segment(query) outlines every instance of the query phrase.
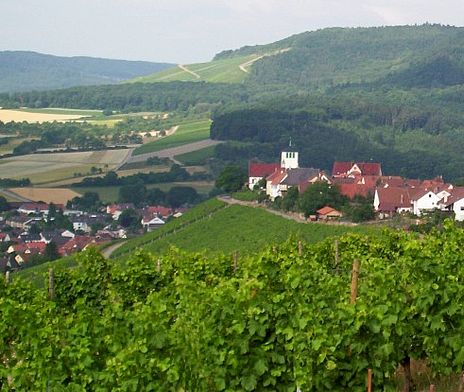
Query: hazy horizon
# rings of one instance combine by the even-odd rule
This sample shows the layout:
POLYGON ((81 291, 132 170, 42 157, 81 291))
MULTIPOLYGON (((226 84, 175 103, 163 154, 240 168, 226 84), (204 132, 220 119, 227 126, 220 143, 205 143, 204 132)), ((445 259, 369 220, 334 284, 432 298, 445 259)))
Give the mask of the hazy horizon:
POLYGON ((457 0, 443 0, 440 4, 414 0, 358 0, 348 2, 344 0, 290 0, 284 3, 274 0, 238 0, 234 1, 206 0, 189 1, 185 0, 93 0, 76 0, 70 4, 55 0, 44 0, 40 3, 32 0, 0 0, 0 12, 2 16, 0 50, 31 51, 59 56, 84 56, 116 59, 179 63, 188 63, 208 61, 217 53, 223 50, 239 48, 246 45, 267 44, 299 33, 330 27, 363 27, 423 24, 427 22, 459 26, 464 24, 464 2, 457 0))

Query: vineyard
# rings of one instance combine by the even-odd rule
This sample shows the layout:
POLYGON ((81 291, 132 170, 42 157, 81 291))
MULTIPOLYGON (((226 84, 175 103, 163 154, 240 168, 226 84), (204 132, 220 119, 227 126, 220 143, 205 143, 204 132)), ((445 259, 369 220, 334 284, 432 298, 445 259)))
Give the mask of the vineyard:
POLYGON ((310 245, 295 241, 267 248, 252 256, 242 257, 198 253, 190 254, 174 250, 162 257, 138 251, 128 257, 126 265, 113 264, 93 250, 79 254, 77 268, 50 273, 43 289, 35 289, 23 279, 8 279, 0 285, 0 338, 2 361, 0 380, 2 391, 280 391, 365 391, 368 369, 372 369, 372 391, 383 391, 414 390, 410 369, 411 359, 422 360, 436 378, 461 373, 464 367, 464 274, 463 261, 464 231, 448 222, 442 231, 419 237, 413 234, 388 231, 374 237, 352 234, 310 245))

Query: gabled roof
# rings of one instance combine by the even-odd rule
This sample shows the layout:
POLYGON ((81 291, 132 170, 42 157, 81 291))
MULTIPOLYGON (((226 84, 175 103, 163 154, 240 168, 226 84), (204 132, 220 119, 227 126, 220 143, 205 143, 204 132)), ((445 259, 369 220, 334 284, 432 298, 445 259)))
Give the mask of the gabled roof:
POLYGON ((350 183, 343 183, 339 185, 340 193, 350 199, 352 199, 357 195, 365 197, 368 196, 369 192, 372 191, 372 188, 364 184, 350 183))
POLYGON ((20 206, 19 209, 26 211, 39 211, 37 212, 47 211, 50 209, 49 208, 48 204, 44 203, 35 203, 31 202, 29 203, 25 203, 20 206))
POLYGON ((276 185, 281 183, 286 177, 288 175, 286 171, 282 170, 281 171, 277 171, 272 174, 266 178, 266 180, 271 182, 272 185, 276 185))
POLYGON ((445 204, 445 206, 449 206, 462 199, 464 199, 464 187, 456 187, 450 191, 451 195, 446 201, 445 204))
POLYGON ((326 206, 322 208, 318 210, 317 209, 317 214, 320 215, 331 216, 329 215, 337 216, 341 216, 342 214, 341 212, 329 206, 326 206))
POLYGON ((397 187, 388 187, 386 188, 377 188, 376 191, 379 198, 380 205, 379 203, 378 211, 382 211, 389 212, 395 211, 399 208, 411 208, 411 199, 409 193, 409 189, 405 188, 397 187))
POLYGON ((291 169, 287 171, 288 176, 282 181, 282 184, 290 186, 297 186, 303 183, 308 182, 314 178, 319 177, 320 171, 319 169, 311 168, 294 168, 296 169, 291 169))
POLYGON ((249 162, 249 177, 261 177, 263 178, 268 176, 273 173, 279 169, 280 169, 280 164, 278 163, 259 163, 249 162))
POLYGON ((333 165, 332 174, 333 176, 346 174, 352 168, 354 164, 354 162, 341 162, 335 161, 333 165))
POLYGON ((357 163, 357 165, 361 171, 361 174, 367 176, 382 176, 381 165, 380 163, 357 163))

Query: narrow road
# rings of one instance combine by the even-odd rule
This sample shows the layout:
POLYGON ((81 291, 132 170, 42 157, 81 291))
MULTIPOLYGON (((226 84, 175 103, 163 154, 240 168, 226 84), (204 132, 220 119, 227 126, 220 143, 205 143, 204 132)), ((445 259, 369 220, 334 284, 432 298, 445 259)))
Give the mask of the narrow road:
POLYGON ((31 202, 31 200, 18 195, 6 189, 0 189, 0 194, 2 194, 8 198, 17 200, 20 202, 31 202))
POLYGON ((263 58, 265 56, 260 56, 256 58, 248 61, 239 65, 240 70, 246 73, 249 73, 249 71, 245 68, 251 65, 255 62, 263 58))
POLYGON ((110 247, 105 248, 101 253, 105 258, 109 259, 113 253, 115 251, 123 245, 124 245, 126 241, 122 241, 109 246, 110 247))
POLYGON ((178 63, 178 67, 182 70, 192 75, 198 79, 202 78, 201 77, 201 76, 193 71, 190 70, 183 65, 179 64, 178 63))
POLYGON ((129 163, 136 162, 141 162, 145 161, 149 158, 155 157, 162 158, 169 158, 173 160, 174 156, 183 154, 199 150, 222 143, 221 141, 207 139, 201 141, 183 145, 181 146, 166 149, 150 153, 135 155, 131 156, 129 163))

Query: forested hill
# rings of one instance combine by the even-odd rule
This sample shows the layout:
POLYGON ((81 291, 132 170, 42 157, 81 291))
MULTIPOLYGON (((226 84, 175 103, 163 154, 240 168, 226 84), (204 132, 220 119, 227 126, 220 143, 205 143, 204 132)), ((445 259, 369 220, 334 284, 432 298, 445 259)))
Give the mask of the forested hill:
POLYGON ((408 86, 439 86, 459 84, 463 82, 464 66, 464 28, 427 24, 420 26, 408 26, 357 28, 331 28, 295 35, 269 45, 248 46, 235 51, 224 51, 216 56, 215 60, 282 49, 291 49, 273 56, 268 56, 254 63, 248 81, 260 83, 283 83, 323 86, 350 83, 362 83, 379 82, 398 85, 406 81, 408 86), (459 76, 450 78, 446 76, 451 71, 459 76))
POLYGON ((37 90, 49 90, 74 86, 95 85, 116 83, 136 77, 154 73, 172 66, 172 64, 137 61, 114 60, 88 57, 61 57, 25 51, 5 51, 0 53, 0 92, 11 92, 37 90))

